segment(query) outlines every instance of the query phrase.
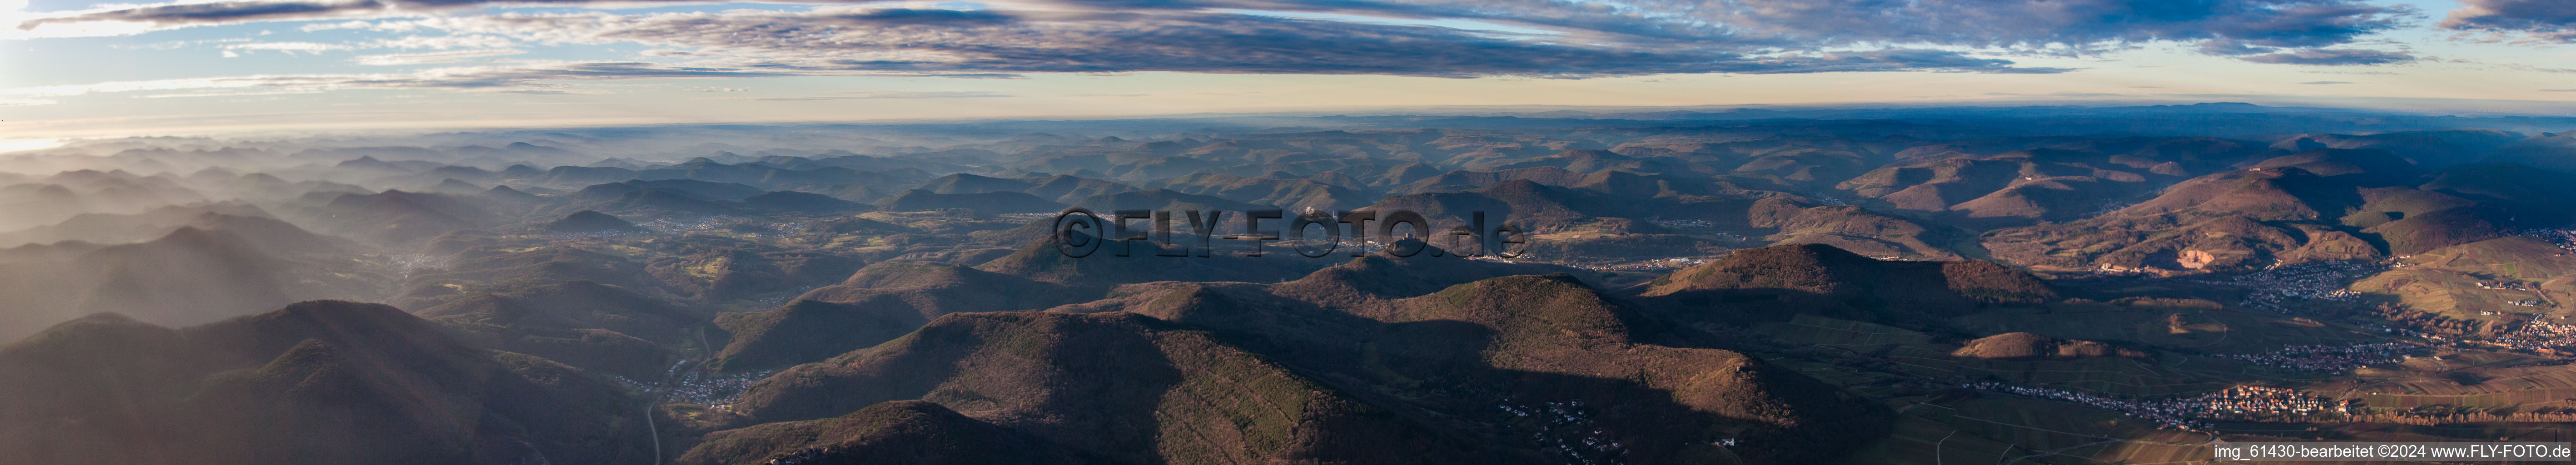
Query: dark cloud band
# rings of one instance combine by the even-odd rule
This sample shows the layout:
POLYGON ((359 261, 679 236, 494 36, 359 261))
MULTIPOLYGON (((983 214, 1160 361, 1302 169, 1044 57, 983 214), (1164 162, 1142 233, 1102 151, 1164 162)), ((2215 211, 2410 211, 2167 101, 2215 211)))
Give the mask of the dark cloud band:
MULTIPOLYGON (((2398 27, 2409 10, 2348 0, 1914 0, 1628 0, 1607 2, 1556 0, 1032 0, 1017 5, 1045 10, 1120 12, 1264 11, 1326 13, 1417 19, 1473 20, 1559 30, 1626 41, 1660 41, 1746 45, 1808 50, 1874 44, 1921 44, 1974 47, 2092 47, 2151 41, 2221 40, 2261 47, 2319 47, 2348 43, 2357 37, 2398 27)), ((482 5, 573 5, 607 0, 360 0, 335 2, 310 0, 236 0, 219 2, 151 5, 49 16, 21 22, 20 30, 51 24, 109 21, 152 24, 167 27, 230 22, 327 19, 378 14, 407 14, 482 5)), ((2530 6, 2558 0, 2474 0, 2496 5, 2496 11, 2514 12, 2550 8, 2530 6)), ((961 18, 921 17, 928 22, 971 18, 973 13, 936 10, 903 10, 919 15, 949 15, 961 18)), ((770 0, 780 3, 823 4, 867 4, 873 0, 770 0)), ((615 0, 622 3, 689 0, 615 0)))
POLYGON ((2411 62, 2417 60, 2411 54, 2358 49, 2311 49, 2292 52, 2265 54, 2239 57, 2243 60, 2260 63, 2306 65, 2340 66, 2393 64, 2411 62))
POLYGON ((2463 6, 2451 12, 2439 25, 2446 28, 2469 31, 2484 31, 2527 35, 2533 39, 2545 41, 2576 42, 2576 2, 2564 0, 2462 0, 2463 6))
POLYGON ((1677 73, 1793 73, 1847 71, 2058 72, 2064 69, 2014 67, 2010 60, 1971 57, 1955 51, 1913 49, 1755 54, 1741 46, 1660 42, 1578 43, 1553 37, 1505 36, 1447 28, 1346 22, 1198 12, 950 15, 933 12, 880 10, 861 12, 741 12, 622 16, 601 14, 488 16, 407 23, 464 32, 509 35, 543 32, 575 42, 640 44, 656 48, 655 56, 692 60, 730 68, 812 73, 863 72, 915 74, 1171 72, 1277 74, 1376 74, 1445 77, 1512 76, 1566 78, 1677 73))
MULTIPOLYGON (((728 73, 994 76, 1027 73, 1171 72, 1275 74, 1372 74, 1444 77, 1506 76, 1568 78, 1685 73, 1789 73, 1915 71, 2051 74, 2069 69, 2019 66, 1998 56, 2083 53, 2152 42, 2200 43, 2202 52, 2255 62, 2309 65, 2374 65, 2412 61, 2403 53, 2335 47, 2395 26, 2407 11, 2346 0, 1630 0, 1611 2, 1560 0, 1031 0, 994 9, 966 10, 829 6, 807 11, 732 10, 721 13, 607 14, 516 14, 449 16, 386 23, 548 42, 633 43, 650 47, 645 55, 687 63, 598 70, 552 69, 548 75, 571 79, 689 71, 728 73), (1495 30, 1460 29, 1404 20, 1445 20, 1499 25, 1495 30), (1372 16, 1394 21, 1365 21, 1290 13, 1372 16)), ((206 3, 164 4, 46 16, 19 23, 21 31, 59 24, 138 23, 159 27, 420 14, 481 6, 582 5, 594 0, 237 0, 206 3)), ((872 0, 779 0, 807 4, 866 4, 872 0)))

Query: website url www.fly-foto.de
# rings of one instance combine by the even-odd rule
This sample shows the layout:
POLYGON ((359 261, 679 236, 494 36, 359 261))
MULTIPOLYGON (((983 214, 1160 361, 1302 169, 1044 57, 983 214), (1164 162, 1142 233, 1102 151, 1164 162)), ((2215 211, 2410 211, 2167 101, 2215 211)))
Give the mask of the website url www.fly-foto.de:
POLYGON ((2448 461, 2568 461, 2571 457, 2570 443, 2566 442, 2258 442, 2212 444, 2210 460, 2247 461, 2431 460, 2448 461))

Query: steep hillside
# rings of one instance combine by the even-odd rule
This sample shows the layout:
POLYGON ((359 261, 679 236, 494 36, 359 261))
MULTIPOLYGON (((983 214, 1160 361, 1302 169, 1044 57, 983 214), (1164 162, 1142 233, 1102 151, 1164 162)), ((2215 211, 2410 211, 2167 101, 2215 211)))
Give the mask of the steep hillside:
POLYGON ((611 286, 585 281, 574 281, 557 284, 527 287, 457 299, 415 313, 455 332, 462 340, 484 347, 537 356, 579 367, 636 379, 658 378, 681 347, 693 346, 707 315, 611 286))
POLYGON ((2387 152, 2318 150, 2263 161, 2258 168, 2214 174, 2177 184, 2150 200, 2091 218, 2061 224, 1999 229, 1987 232, 1980 242, 1996 258, 2046 271, 2102 271, 2167 275, 2246 270, 2279 264, 2365 259, 2409 254, 2500 237, 2521 225, 2546 226, 2567 216, 2552 209, 2561 202, 2539 193, 2564 188, 2546 187, 2542 177, 2505 175, 2492 168, 2466 167, 2425 174, 2387 152), (2496 179, 2495 183, 2465 183, 2470 179, 2496 179))
POLYGON ((334 301, 296 303, 278 311, 175 330, 104 313, 65 324, 0 349, 0 396, 9 404, 0 414, 0 459, 14 463, 253 464, 276 463, 483 463, 537 461, 602 462, 649 458, 629 420, 633 400, 607 381, 552 362, 516 354, 478 350, 443 336, 432 324, 387 306, 334 301))
POLYGON ((2101 342, 2058 339, 2025 332, 2014 332, 1984 337, 1968 341, 1959 349, 1949 354, 1955 357, 2006 360, 2023 360, 2049 358, 2075 358, 2116 356, 2127 357, 2145 357, 2144 353, 2133 350, 2117 348, 2101 342))
MULTIPOLYGON (((1473 463, 1496 452, 1436 435, 1269 361, 1194 332, 1175 331, 1151 318, 1126 314, 1079 315, 1021 312, 950 314, 901 339, 824 362, 799 366, 755 384, 736 408, 761 422, 796 421, 844 416, 882 402, 920 399, 959 411, 978 412, 979 419, 1115 462, 1344 461, 1371 463, 1473 463)), ((758 434, 747 430, 722 439, 758 434)))
POLYGON ((542 227, 543 231, 557 233, 626 232, 642 230, 635 224, 611 215, 591 210, 582 210, 547 223, 542 227))
POLYGON ((2059 297, 2051 286, 2028 273, 1987 261, 1893 261, 1872 259, 1823 244, 1795 244, 1737 251, 1721 259, 1676 271, 1637 290, 1660 309, 1686 318, 1731 321, 1786 318, 1788 314, 1809 312, 1846 319, 1921 323, 1964 314, 1986 306, 2047 303, 2059 297))
POLYGON ((776 309, 759 312, 723 314, 715 321, 734 335, 732 342, 720 351, 710 365, 721 370, 742 371, 781 367, 819 360, 897 338, 947 313, 1045 308, 1070 300, 1075 295, 1055 284, 957 266, 924 263, 882 262, 863 268, 841 284, 817 288, 776 309))
POLYGON ((1102 463, 1072 449, 959 414, 935 403, 914 400, 879 403, 836 418, 766 424, 708 434, 703 443, 676 459, 675 463, 708 465, 765 464, 773 460, 791 460, 797 464, 846 465, 887 462, 928 465, 971 465, 1004 463, 1040 465, 1102 463))

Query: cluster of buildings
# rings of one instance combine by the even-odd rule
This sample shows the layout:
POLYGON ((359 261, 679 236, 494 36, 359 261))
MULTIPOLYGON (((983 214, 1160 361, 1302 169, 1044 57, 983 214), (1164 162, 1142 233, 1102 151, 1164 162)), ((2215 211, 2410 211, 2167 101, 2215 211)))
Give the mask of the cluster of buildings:
POLYGON ((728 215, 711 215, 687 221, 675 221, 665 218, 658 218, 648 222, 638 223, 638 225, 656 231, 671 231, 678 232, 701 231, 712 231, 718 229, 727 220, 735 218, 728 215))
POLYGON ((789 222, 768 222, 759 225, 770 232, 748 231, 727 227, 737 217, 728 215, 713 215, 686 221, 674 221, 667 219, 658 219, 637 225, 650 230, 645 232, 619 232, 587 233, 583 234, 601 234, 597 237, 617 237, 643 234, 705 232, 729 232, 755 237, 761 237, 791 233, 804 230, 810 223, 801 221, 789 222))
POLYGON ((2290 314, 2294 303, 2304 300, 2326 300, 2347 303, 2359 303, 2364 295, 2346 288, 2355 280, 2399 267, 2401 263, 2394 260, 2372 261, 2351 260, 2347 261, 2314 262, 2290 265, 2277 265, 2260 271, 2233 276, 2222 280, 2207 280, 2202 282, 2253 289, 2240 305, 2246 307, 2290 314))
POLYGON ((2204 419, 2248 421, 2329 414, 2345 415, 2353 413, 2359 407, 2358 399, 2337 400, 2303 393, 2292 389, 2251 386, 2238 386, 2195 397, 2160 401, 2183 410, 2187 416, 2204 419))
POLYGON ((718 410, 729 409, 735 397, 739 396, 751 383, 770 376, 775 370, 725 375, 697 369, 684 375, 669 387, 663 402, 695 404, 718 410))
POLYGON ((2176 429, 2197 430, 2209 428, 2213 421, 2278 419, 2329 414, 2351 414, 2359 407, 2357 400, 2334 400, 2289 389, 2248 386, 2240 386, 2198 396, 2155 400, 2135 400, 2082 392, 2016 385, 1993 381, 1976 381, 1959 384, 1961 388, 2070 402, 2114 411, 2176 429))
POLYGON ((2476 283, 2478 288, 2492 290, 2518 290, 2527 291, 2534 290, 2532 286, 2526 283, 2517 281, 2511 282, 2483 281, 2476 283))
POLYGON ((773 458, 764 463, 768 465, 791 465, 814 462, 823 457, 825 451, 818 447, 809 447, 773 458))
POLYGON ((1616 458, 1624 454, 1624 445, 1608 436, 1606 432, 1592 426, 1589 412, 1584 409, 1584 403, 1580 401, 1563 401, 1529 405, 1521 405, 1507 402, 1494 405, 1502 414, 1513 418, 1528 419, 1539 429, 1531 433, 1530 440, 1545 447, 1570 463, 1588 465, 1598 465, 1622 463, 1616 458))
POLYGON ((2014 395, 2070 402, 2098 408, 2116 411, 2135 417, 2151 421, 2166 427, 2188 430, 2193 430, 2209 427, 2207 423, 2187 416, 2185 410, 2164 408, 2159 402, 2128 400, 2090 393, 2016 385, 1992 381, 1976 381, 1960 384, 1961 388, 2010 394, 2014 395))
POLYGON ((2531 319, 2515 330, 2488 341, 2511 348, 2557 353, 2576 351, 2576 324, 2571 324, 2562 319, 2531 319))
POLYGON ((756 299, 758 302, 775 305, 782 304, 788 300, 802 295, 820 286, 804 286, 795 290, 782 292, 766 297, 756 299))
POLYGON ((407 279, 417 270, 424 269, 437 269, 447 267, 450 257, 446 256, 436 256, 425 254, 400 254, 387 257, 390 264, 400 269, 400 277, 407 279))
POLYGON ((2264 366, 2294 370, 2326 372, 2341 374, 2345 371, 2369 365, 2399 361, 2406 355, 2424 350, 2422 346, 2393 342, 2377 343, 2357 343, 2338 345, 2289 345, 2271 352, 2254 354, 2213 354, 2214 357, 2238 360, 2264 366))
MULTIPOLYGON (((1707 263, 1710 259, 1704 258, 1658 258, 1644 260, 1620 262, 1600 263, 1565 263, 1570 267, 1600 271, 1635 271, 1660 272, 1707 263)), ((1500 260, 1508 263, 1512 260, 1500 260)), ((1520 259, 1527 260, 1526 255, 1520 259)))
POLYGON ((1717 227, 1716 223, 1706 220, 1676 220, 1654 219, 1649 222, 1661 227, 1677 229, 1709 229, 1717 227))
POLYGON ((1717 223, 1706 220, 1678 220, 1650 219, 1649 222, 1657 226, 1668 228, 1708 234, 1731 240, 1741 241, 1746 239, 1740 235, 1724 232, 1714 231, 1720 227, 1717 223))
POLYGON ((2539 238, 2550 242, 2565 250, 2576 251, 2576 229, 2564 229, 2536 228, 2523 231, 2522 234, 2539 238))

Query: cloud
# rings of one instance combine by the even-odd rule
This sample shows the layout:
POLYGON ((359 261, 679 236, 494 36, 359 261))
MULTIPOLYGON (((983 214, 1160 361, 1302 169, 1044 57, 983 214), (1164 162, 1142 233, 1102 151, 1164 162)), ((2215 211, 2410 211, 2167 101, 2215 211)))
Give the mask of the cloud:
POLYGON ((2576 68, 2556 68, 2542 67, 2518 63, 2502 63, 2492 65, 2501 68, 2522 71, 2556 73, 2576 73, 2576 68))
POLYGON ((2477 31, 2501 34, 2521 35, 2532 41, 2576 42, 2576 3, 2565 0, 2461 0, 2463 6, 2452 11, 2439 23, 2439 27, 2464 31, 2477 31))
POLYGON ((1852 42, 1926 43, 1962 46, 2040 46, 2053 44, 2080 47, 2162 41, 2226 40, 2267 47, 2305 47, 2345 43, 2363 35, 2400 27, 2404 9, 2340 0, 2212 0, 2178 1, 2132 0, 1918 0, 1899 2, 1863 0, 1729 0, 1709 3, 1710 11, 1696 16, 1754 34, 1808 42, 1836 36, 1852 42))
POLYGON ((265 90, 230 90, 199 92, 183 92, 151 94, 139 96, 143 98, 174 98, 251 96, 309 94, 325 92, 329 89, 319 88, 299 88, 295 89, 265 90))
POLYGON ((610 93, 604 90, 590 89, 501 89, 499 90, 482 90, 476 92, 503 94, 532 95, 593 95, 610 93))
POLYGON ((456 62, 484 58, 528 53, 524 50, 510 49, 473 49, 450 51, 364 55, 355 57, 351 60, 357 64, 377 66, 390 66, 456 62))
POLYGON ((2310 81, 2308 82, 2302 82, 2298 84, 2315 85, 2323 85, 2346 84, 2352 84, 2352 82, 2336 81, 2310 81))
MULTIPOLYGON (((1748 44, 1794 51, 1876 48, 1905 44, 1957 47, 2083 50, 2155 42, 2222 41, 2249 47, 2320 47, 2350 43, 2358 37, 2401 27, 2414 11, 2355 0, 1909 0, 1618 0, 1594 1, 1534 0, 1021 0, 989 3, 997 9, 1037 12, 1166 14, 1240 12, 1322 13, 1397 19, 1477 21, 1524 29, 1548 30, 1574 40, 1593 41, 1748 44)), ((21 21, 15 29, 27 31, 50 27, 96 34, 258 21, 302 21, 425 15, 488 5, 530 6, 629 5, 680 0, 229 0, 117 6, 98 10, 52 14, 21 21)), ((883 22, 952 23, 963 20, 1002 21, 984 10, 887 9, 883 22)), ((825 5, 913 4, 888 0, 766 0, 774 2, 825 5)))
POLYGON ((480 34, 427 36, 412 35, 398 38, 346 43, 289 42, 251 42, 246 38, 172 42, 152 44, 133 48, 169 49, 194 44, 221 43, 222 56, 229 58, 241 56, 243 51, 280 51, 291 54, 300 52, 319 55, 324 52, 370 49, 422 49, 445 50, 467 48, 459 51, 365 55, 352 59, 355 63, 383 66, 454 62, 477 58, 527 53, 513 48, 518 42, 504 37, 480 34))
POLYGON ((2241 60, 2260 63, 2306 65, 2341 66, 2395 64, 2415 61, 2417 57, 2401 52, 2390 52, 2361 49, 2307 49, 2294 52, 2277 53, 2240 57, 2241 60))
POLYGON ((1844 71, 2061 72, 2060 68, 2015 68, 2009 60, 1973 57, 1957 51, 1906 49, 1755 54, 1759 47, 1721 43, 1686 45, 1657 42, 1592 43, 1495 36, 1484 32, 1434 27, 1357 23, 1218 13, 955 12, 894 9, 822 9, 806 12, 739 10, 717 13, 503 15, 386 21, 384 27, 520 37, 543 43, 632 43, 654 48, 646 55, 722 67, 810 73, 933 74, 1178 72, 1268 74, 1376 74, 1447 77, 1513 76, 1536 77, 1584 77, 1677 73, 1787 73, 1844 71))
POLYGON ((0 100, 0 107, 48 105, 59 103, 53 100, 37 99, 26 99, 22 100, 0 100))
POLYGON ((364 55, 353 60, 367 65, 410 65, 471 61, 516 54, 526 45, 635 44, 645 48, 621 72, 588 73, 584 65, 521 64, 479 68, 520 70, 480 80, 446 76, 346 82, 306 75, 319 83, 259 76, 208 80, 282 86, 463 88, 462 82, 544 88, 539 83, 578 79, 619 79, 691 69, 724 75, 885 75, 1011 78, 1034 73, 1370 74, 1411 76, 1579 78, 1662 74, 1872 72, 2060 73, 2069 68, 2020 66, 2005 57, 2084 54, 2163 43, 2195 44, 2201 52, 2255 62, 2306 65, 2368 65, 2413 62, 2406 53, 2336 48, 2405 24, 2413 10, 2349 0, 1417 0, 1000 0, 976 9, 921 8, 929 2, 882 0, 751 0, 819 6, 802 11, 735 9, 720 12, 479 14, 481 7, 571 6, 622 7, 687 0, 189 0, 21 16, 10 30, 19 36, 130 34, 153 30, 251 22, 316 21, 301 30, 355 29, 447 33, 351 43, 253 42, 226 45, 226 57, 255 50, 306 52, 390 48, 442 51, 364 55), (1487 24, 1495 27, 1444 27, 1425 24, 1487 24))
POLYGON ((2269 53, 2279 50, 2275 47, 2256 46, 2244 42, 2227 39, 2213 39, 2202 42, 2198 48, 2201 53, 2209 55, 2232 56, 2269 53))
POLYGON ((351 50, 359 47, 348 44, 337 44, 310 42, 250 42, 225 44, 223 48, 227 50, 253 50, 280 51, 292 54, 298 52, 317 54, 326 51, 351 50))
POLYGON ((23 31, 52 31, 56 35, 121 35, 159 29, 249 22, 323 19, 333 17, 362 17, 390 10, 394 4, 375 0, 341 1, 332 2, 293 0, 238 0, 230 1, 169 3, 112 7, 108 9, 38 16, 21 20, 14 28, 23 31))
POLYGON ((2540 91, 2547 92, 2576 92, 2576 89, 2539 89, 2540 91))
POLYGON ((153 30, 240 23, 391 17, 433 14, 485 6, 579 5, 648 2, 681 3, 712 3, 705 0, 260 0, 233 0, 201 1, 190 0, 155 4, 105 4, 106 8, 20 16, 14 29, 21 31, 57 30, 62 35, 121 35, 153 30))
POLYGON ((462 48, 493 49, 505 48, 517 45, 517 41, 505 37, 475 34, 471 35, 422 36, 414 35, 391 39, 381 39, 367 43, 366 48, 437 49, 441 50, 462 48))
POLYGON ((1754 59, 1741 63, 1720 64, 1721 71, 1756 74, 1789 73, 1895 71, 1920 70, 1951 72, 2027 73, 2059 73, 2071 70, 2063 68, 2015 68, 2010 60, 1973 58, 1954 51, 1913 49, 1887 49, 1874 51, 1807 55, 1794 55, 1754 59))
POLYGON ((787 75, 773 72, 683 67, 637 62, 565 62, 500 66, 444 67, 401 73, 273 75, 110 82, 97 84, 46 86, 0 90, 0 96, 51 97, 105 93, 160 92, 182 96, 307 93, 351 89, 435 89, 507 92, 526 90, 552 90, 545 93, 569 93, 559 81, 724 77, 771 77, 787 75))
POLYGON ((867 99, 929 99, 1015 97, 1015 94, 977 91, 844 91, 830 93, 834 95, 804 96, 758 97, 727 97, 709 98, 717 100, 788 101, 813 101, 867 99))

